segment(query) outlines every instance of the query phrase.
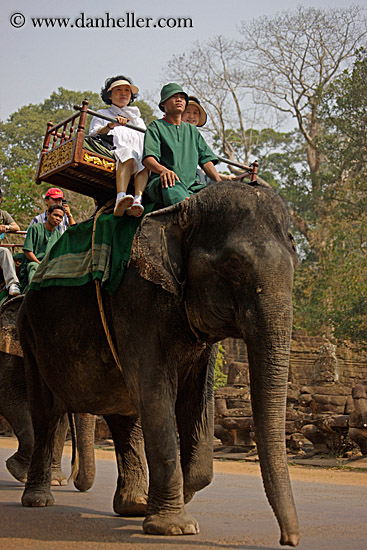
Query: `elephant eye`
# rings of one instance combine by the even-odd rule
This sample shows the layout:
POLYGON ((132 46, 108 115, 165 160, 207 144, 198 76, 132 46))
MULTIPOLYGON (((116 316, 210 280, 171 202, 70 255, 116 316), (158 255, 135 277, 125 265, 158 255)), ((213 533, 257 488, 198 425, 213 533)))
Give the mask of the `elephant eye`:
POLYGON ((235 254, 230 254, 232 255, 227 256, 224 261, 223 263, 223 267, 228 270, 234 271, 238 271, 239 269, 243 268, 243 260, 240 256, 235 254))

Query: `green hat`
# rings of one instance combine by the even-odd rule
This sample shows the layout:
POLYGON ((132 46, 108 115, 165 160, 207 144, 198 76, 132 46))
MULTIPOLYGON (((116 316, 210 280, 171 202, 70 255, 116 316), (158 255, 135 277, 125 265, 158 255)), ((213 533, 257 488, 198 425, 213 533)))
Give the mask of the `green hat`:
POLYGON ((178 93, 180 93, 184 94, 186 102, 186 107, 188 103, 188 96, 183 90, 181 86, 175 83, 170 83, 165 85, 164 85, 162 89, 161 90, 161 97, 159 105, 160 110, 164 112, 164 109, 161 104, 174 95, 178 93))

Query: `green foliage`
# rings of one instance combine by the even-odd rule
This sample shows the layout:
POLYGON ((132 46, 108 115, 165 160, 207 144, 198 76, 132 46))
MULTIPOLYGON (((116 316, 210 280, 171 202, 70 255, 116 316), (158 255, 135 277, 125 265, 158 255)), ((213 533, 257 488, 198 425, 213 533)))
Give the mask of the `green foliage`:
POLYGON ((225 358, 225 349, 220 343, 218 347, 218 352, 215 365, 214 382, 214 390, 219 388, 225 386, 227 382, 227 375, 224 374, 223 369, 226 363, 225 358))
POLYGON ((80 104, 84 98, 89 98, 89 108, 94 109, 102 108, 103 104, 98 94, 90 91, 71 91, 60 87, 57 92, 53 92, 50 97, 40 104, 30 104, 22 107, 10 115, 6 122, 0 122, 0 148, 2 152, 0 159, 2 178, 6 177, 3 170, 16 168, 20 166, 36 167, 42 146, 47 124, 51 120, 55 124, 75 113, 74 104, 80 104))
POLYGON ((45 193, 49 186, 45 185, 41 188, 34 183, 35 169, 31 167, 23 165, 12 169, 6 170, 5 174, 7 182, 7 187, 12 191, 5 194, 2 207, 11 214, 21 227, 21 229, 25 229, 24 225, 29 223, 30 213, 43 211, 44 204, 42 198, 42 193, 45 193))
POLYGON ((359 51, 353 67, 332 82, 323 96, 319 122, 322 127, 318 140, 318 147, 323 160, 317 182, 322 194, 319 198, 322 208, 323 217, 314 221, 313 232, 318 235, 320 246, 316 255, 309 252, 303 256, 295 281, 295 323, 313 332, 324 332, 341 340, 348 339, 367 347, 367 279, 367 180, 367 92, 365 84, 367 77, 367 58, 365 49, 359 51))
MULTIPOLYGON (((34 180, 35 174, 35 169, 28 166, 20 166, 5 172, 7 184, 2 204, 2 208, 9 212, 18 224, 22 230, 26 230, 32 218, 38 213, 44 211, 45 207, 44 197, 46 192, 50 185, 46 184, 36 185, 34 180)), ((92 199, 76 193, 64 189, 64 196, 68 202, 74 217, 75 221, 79 222, 89 217, 92 213, 94 209, 94 203, 92 199)), ((9 235, 7 240, 13 242, 18 242, 17 238, 9 235)))
POLYGON ((152 121, 157 119, 158 118, 154 115, 153 110, 150 105, 149 105, 143 100, 137 100, 131 105, 137 106, 141 112, 141 116, 147 127, 152 121))

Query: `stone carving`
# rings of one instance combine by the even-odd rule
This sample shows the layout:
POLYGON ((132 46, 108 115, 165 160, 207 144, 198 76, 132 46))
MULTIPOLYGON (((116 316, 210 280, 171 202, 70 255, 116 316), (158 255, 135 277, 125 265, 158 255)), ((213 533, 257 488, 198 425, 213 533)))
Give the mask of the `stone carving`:
POLYGON ((336 346, 328 342, 320 347, 319 354, 317 358, 314 363, 314 383, 331 383, 338 382, 339 378, 338 366, 338 362, 336 354, 336 346))
POLYGON ((348 435, 359 447, 363 455, 367 455, 367 383, 365 384, 359 384, 352 389, 353 406, 354 406, 353 410, 349 417, 349 430, 348 435))

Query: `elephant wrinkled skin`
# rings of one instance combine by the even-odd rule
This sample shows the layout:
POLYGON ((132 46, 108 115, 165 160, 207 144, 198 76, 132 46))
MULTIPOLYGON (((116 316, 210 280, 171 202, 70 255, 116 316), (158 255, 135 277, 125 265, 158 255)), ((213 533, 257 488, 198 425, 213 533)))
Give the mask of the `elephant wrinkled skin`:
MULTIPOLYGON (((17 314, 24 296, 17 296, 4 304, 0 309, 0 414, 5 418, 12 428, 18 440, 18 450, 6 460, 6 466, 10 474, 19 481, 25 483, 32 453, 34 440, 32 422, 29 408, 22 352, 15 326, 17 314), (10 354, 9 349, 15 352, 10 354)), ((94 438, 95 423, 96 419, 93 415, 81 416, 75 414, 76 440, 78 455, 77 467, 73 468, 73 478, 75 487, 81 491, 86 491, 93 485, 95 473, 94 438)), ((67 478, 61 469, 61 461, 68 424, 67 415, 63 416, 58 423, 55 435, 52 457, 51 472, 51 485, 67 485, 67 478)))
POLYGON ((28 292, 19 313, 18 326, 24 357, 36 441, 22 502, 26 507, 53 504, 48 475, 53 434, 58 419, 66 412, 87 412, 105 415, 114 440, 119 473, 114 502, 115 511, 123 515, 146 513, 143 528, 146 533, 169 535, 198 533, 197 521, 185 511, 185 502, 212 480, 213 400, 213 376, 216 342, 228 337, 245 339, 248 351, 254 422, 262 475, 267 496, 280 525, 281 544, 296 546, 299 539, 298 522, 287 469, 284 426, 292 315, 291 296, 296 255, 288 229, 288 214, 282 200, 269 188, 226 182, 212 185, 189 200, 146 216, 134 240, 131 260, 122 284, 114 296, 103 295, 107 320, 122 366, 122 374, 115 364, 101 324, 94 286, 51 288, 28 292), (149 489, 147 485, 142 433, 149 471, 149 489), (46 343, 50 341, 64 353, 54 353, 46 343))

